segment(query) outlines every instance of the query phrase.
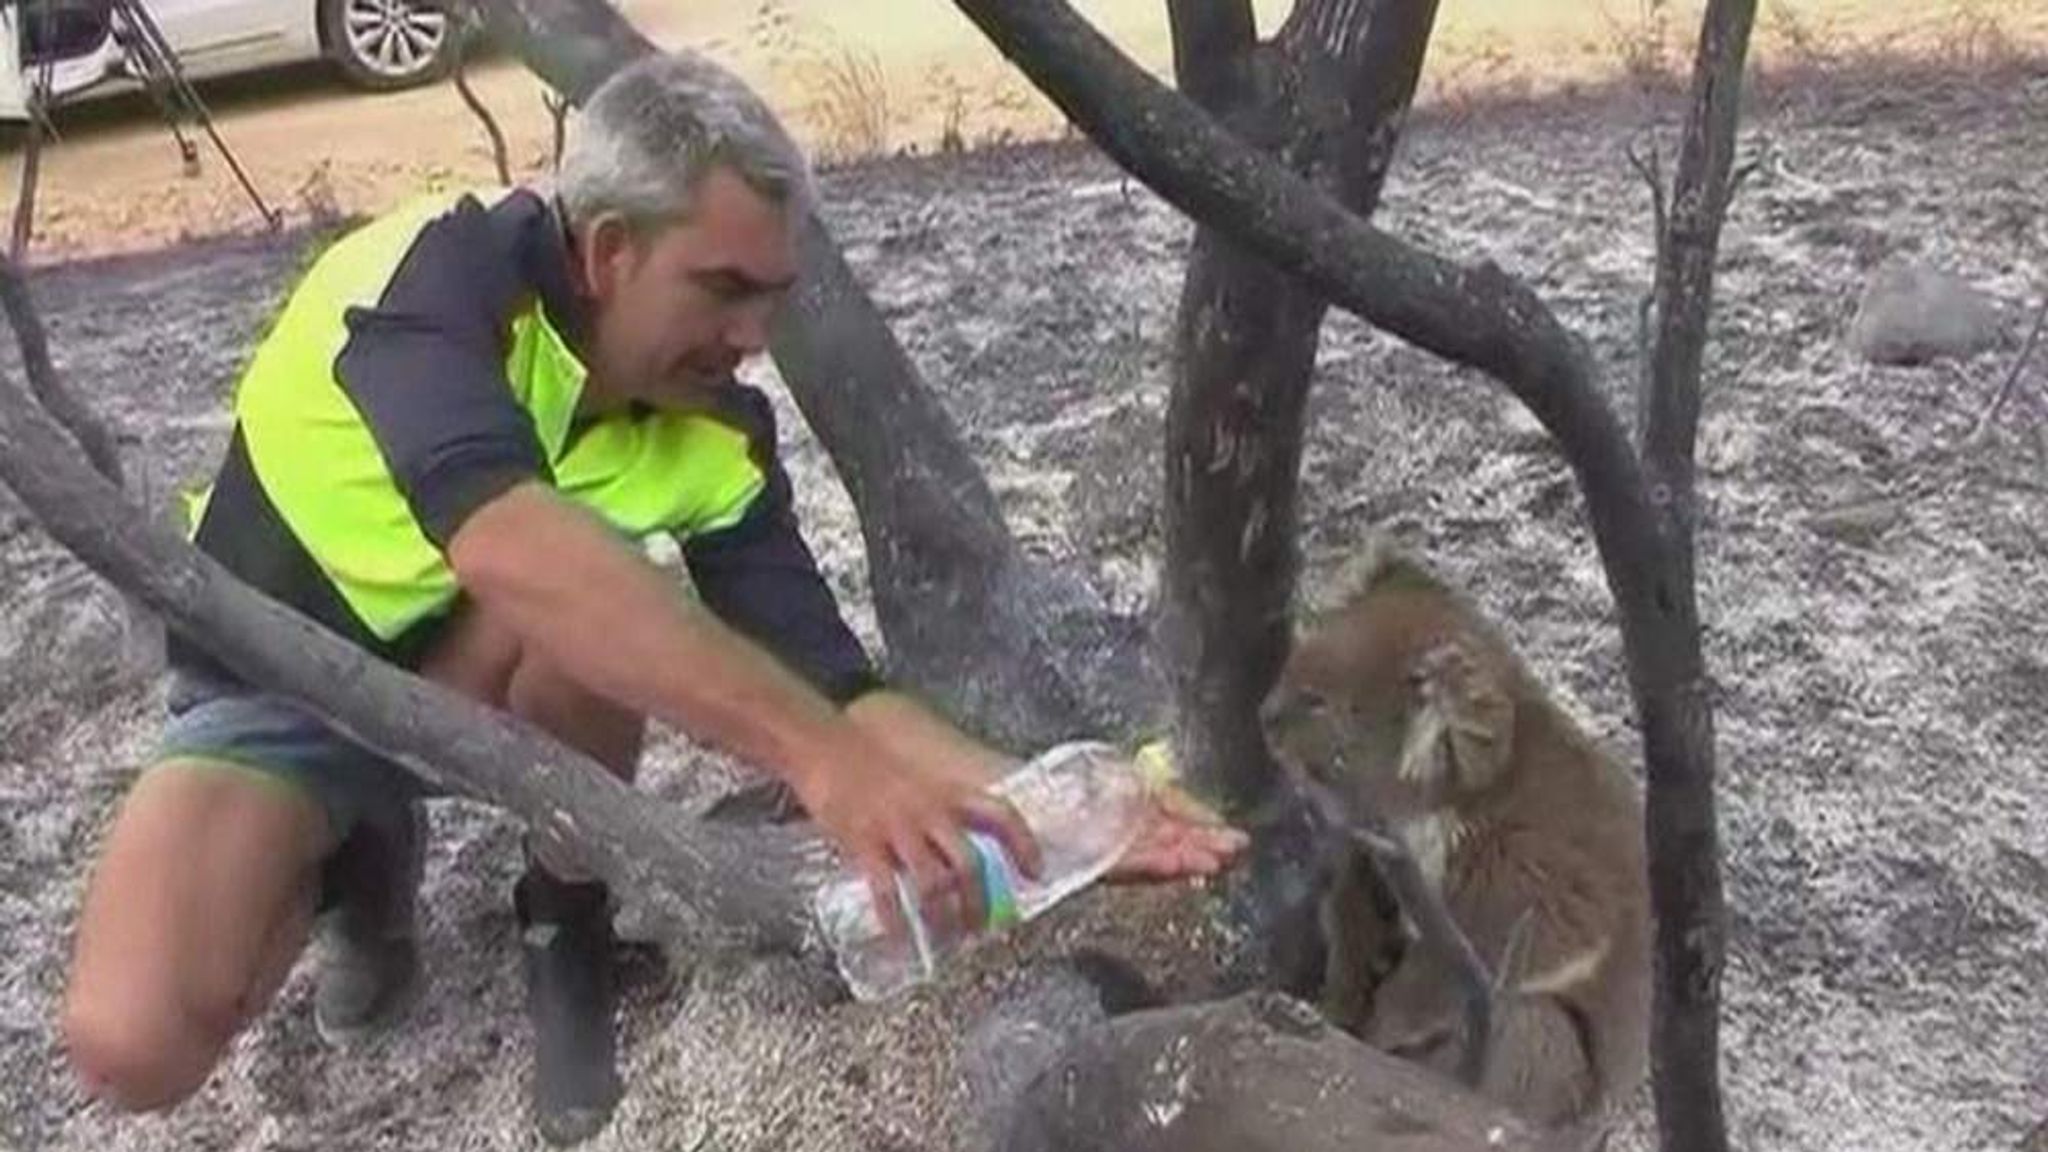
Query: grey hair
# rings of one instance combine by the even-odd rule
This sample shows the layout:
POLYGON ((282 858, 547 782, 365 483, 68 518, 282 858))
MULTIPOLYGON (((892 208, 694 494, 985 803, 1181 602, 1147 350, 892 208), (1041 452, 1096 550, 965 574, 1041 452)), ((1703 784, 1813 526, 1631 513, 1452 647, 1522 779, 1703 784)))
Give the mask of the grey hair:
POLYGON ((809 171, 801 151, 766 103, 738 77, 704 57, 684 50, 651 55, 615 73, 593 93, 571 129, 556 179, 556 189, 569 223, 584 223, 604 213, 618 213, 639 227, 688 219, 698 185, 715 167, 726 165, 756 191, 781 205, 809 196, 809 171))

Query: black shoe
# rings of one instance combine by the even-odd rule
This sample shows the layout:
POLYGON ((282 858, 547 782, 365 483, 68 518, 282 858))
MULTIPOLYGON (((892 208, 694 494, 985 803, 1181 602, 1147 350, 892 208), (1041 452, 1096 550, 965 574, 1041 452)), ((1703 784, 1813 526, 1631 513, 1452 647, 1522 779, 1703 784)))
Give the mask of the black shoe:
POLYGON ((534 1109, 537 1126, 548 1143, 562 1147, 583 1141, 604 1128, 624 1090, 616 1066, 612 906, 602 883, 567 884, 531 866, 514 890, 515 909, 521 929, 521 953, 527 988, 527 1006, 535 1037, 534 1109))
POLYGON ((388 1026, 404 1014, 419 990, 421 969, 416 928, 417 895, 423 871, 426 839, 424 816, 417 805, 411 805, 406 820, 391 828, 360 822, 329 861, 325 870, 326 900, 315 930, 322 954, 314 998, 315 1029, 329 1044, 346 1045, 388 1026))

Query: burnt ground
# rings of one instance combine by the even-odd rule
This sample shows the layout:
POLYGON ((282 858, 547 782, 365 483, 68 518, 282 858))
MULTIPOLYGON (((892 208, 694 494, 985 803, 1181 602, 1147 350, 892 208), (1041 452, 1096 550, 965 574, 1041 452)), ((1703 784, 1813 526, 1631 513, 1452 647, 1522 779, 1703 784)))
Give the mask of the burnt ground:
MULTIPOLYGON (((1701 591, 1716 698, 1730 931, 1724 1031, 1728 1103, 1739 1148, 2008 1149, 2048 1112, 2048 802, 2040 748, 2048 744, 2048 457, 2014 407, 1977 454, 1956 463, 1922 455, 1965 437, 2017 351, 2023 313, 2048 281, 2048 67, 1963 79, 1914 74, 1808 84, 1767 99, 1749 128, 1777 157, 1746 184, 1725 239, 1702 430, 1701 591), (1865 369, 1842 341, 1858 290, 1875 264, 1894 253, 1923 257, 1974 280, 2009 308, 2006 343, 1975 360, 1917 369, 1865 369)), ((114 600, 6 503, 0 695, 0 1142, 28 1149, 538 1148, 522 1110, 527 1061, 508 899, 516 831, 501 816, 457 801, 438 803, 426 918, 431 988, 405 1029, 358 1052, 330 1053, 312 1035, 306 963, 197 1098, 168 1118, 126 1120, 83 1104, 63 1071, 52 1021, 72 922, 97 834, 149 748, 159 687, 147 664, 127 672, 114 600)), ((1172 317, 1188 226, 1086 148, 1044 147, 837 171, 825 183, 849 255, 970 437, 1029 547, 1079 563, 1119 605, 1151 607, 1162 545, 1157 477, 1172 317)), ((970 1110, 950 1063, 963 1022, 1005 984, 1015 958, 1090 939, 1136 956, 1187 992, 1203 982, 1201 902, 1188 892, 1094 893, 889 1013, 835 1003, 794 964, 677 959, 635 987, 623 1035, 632 1095, 594 1148, 934 1150, 959 1146, 970 1110)), ((1636 761, 1613 616, 1569 474, 1529 421, 1490 383, 1337 316, 1322 350, 1306 465, 1308 585, 1323 583, 1368 528, 1388 529, 1474 590, 1578 714, 1636 761)), ((1404 146, 1381 219, 1397 233, 1527 275, 1596 352, 1623 405, 1651 254, 1647 200, 1621 155, 1644 110, 1625 96, 1421 118, 1404 146)), ((126 432, 153 504, 201 474, 226 433, 220 405, 235 368, 306 245, 234 239, 47 272, 38 287, 70 379, 126 432)), ((812 540, 870 636, 858 534, 829 466, 785 405, 785 427, 812 540)), ((649 787, 684 807, 702 804, 734 777, 687 761, 671 739, 658 751, 649 787)), ((2029 384, 2048 397, 2048 363, 2029 384)))

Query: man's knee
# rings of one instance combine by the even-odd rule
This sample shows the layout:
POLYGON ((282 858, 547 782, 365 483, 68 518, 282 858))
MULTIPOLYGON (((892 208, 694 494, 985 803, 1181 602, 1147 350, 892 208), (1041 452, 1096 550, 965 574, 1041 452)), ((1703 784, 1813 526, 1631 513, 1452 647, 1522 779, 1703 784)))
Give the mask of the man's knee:
POLYGON ((134 1111, 173 1106, 203 1083, 225 1046, 275 990, 261 978, 302 944, 314 893, 315 867, 327 844, 326 818, 309 799, 236 771, 175 762, 148 771, 123 804, 88 886, 78 926, 61 1022, 71 1062, 92 1094, 134 1111))
POLYGON ((131 1112, 164 1111, 183 1101, 202 1085, 241 1023, 233 998, 215 1004, 190 1006, 174 1004, 160 998, 151 1004, 106 988, 74 985, 66 998, 62 1026, 71 1067, 88 1094, 131 1112))
POLYGON ((504 709, 607 765, 616 774, 630 779, 644 740, 644 719, 592 691, 522 641, 504 622, 471 603, 462 608, 424 660, 421 671, 426 677, 491 706, 504 709))
POLYGON ((632 779, 644 739, 643 719, 594 693, 544 659, 529 657, 521 661, 511 682, 507 703, 509 710, 604 764, 621 778, 632 779))

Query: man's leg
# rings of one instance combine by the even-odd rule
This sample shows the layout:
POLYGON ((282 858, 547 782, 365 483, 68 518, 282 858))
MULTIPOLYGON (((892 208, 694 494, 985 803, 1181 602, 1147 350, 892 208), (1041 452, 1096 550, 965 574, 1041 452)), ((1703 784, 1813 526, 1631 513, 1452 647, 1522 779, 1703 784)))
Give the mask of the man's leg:
POLYGON ((166 1110, 203 1084, 232 1038, 270 1002, 304 944, 316 896, 318 863, 333 844, 328 819, 316 800, 280 781, 238 769, 173 761, 146 772, 125 799, 89 883, 76 938, 62 1022, 72 1064, 91 1093, 130 1110, 166 1110))
MULTIPOLYGON (((536 1043, 534 1098, 537 1125, 551 1143, 571 1145, 605 1126, 623 1090, 616 1069, 613 909, 605 885, 584 874, 556 848, 529 840, 527 868, 514 889, 529 1012, 536 1043)), ((632 780, 644 741, 644 721, 588 691, 530 651, 491 617, 471 607, 456 618, 423 663, 422 674, 487 704, 503 708, 599 761, 623 780, 632 780)))

